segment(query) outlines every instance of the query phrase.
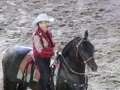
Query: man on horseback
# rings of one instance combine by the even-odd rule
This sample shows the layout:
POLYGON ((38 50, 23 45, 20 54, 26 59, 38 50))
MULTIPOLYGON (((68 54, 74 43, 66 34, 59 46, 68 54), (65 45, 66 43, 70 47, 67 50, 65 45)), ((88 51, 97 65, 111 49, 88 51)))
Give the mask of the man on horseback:
POLYGON ((52 33, 50 32, 49 23, 55 20, 54 19, 54 18, 49 17, 46 13, 45 13, 38 15, 36 19, 35 19, 33 23, 37 26, 37 29, 34 33, 32 37, 33 49, 33 54, 35 58, 35 63, 40 66, 41 76, 41 78, 39 82, 40 82, 40 90, 46 90, 47 84, 50 77, 50 69, 49 65, 50 63, 50 59, 51 57, 54 53, 55 52, 60 50, 61 49, 57 46, 56 45, 52 38, 52 33))

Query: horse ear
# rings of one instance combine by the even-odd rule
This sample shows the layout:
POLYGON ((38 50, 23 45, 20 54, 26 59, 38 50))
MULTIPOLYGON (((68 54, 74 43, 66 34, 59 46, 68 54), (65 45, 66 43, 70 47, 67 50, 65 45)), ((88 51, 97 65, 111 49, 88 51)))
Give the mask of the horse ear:
POLYGON ((84 39, 87 40, 88 38, 88 30, 86 30, 84 35, 84 39))

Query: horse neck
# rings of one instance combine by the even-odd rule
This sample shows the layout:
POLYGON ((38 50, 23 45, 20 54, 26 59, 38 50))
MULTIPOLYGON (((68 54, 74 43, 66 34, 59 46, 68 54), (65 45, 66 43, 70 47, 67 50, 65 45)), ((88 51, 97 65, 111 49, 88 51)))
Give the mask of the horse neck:
POLYGON ((85 64, 81 61, 83 60, 80 61, 75 59, 77 58, 71 55, 67 55, 65 58, 65 60, 67 64, 66 66, 65 61, 64 63, 62 58, 62 60, 61 69, 62 67, 63 71, 69 73, 67 74, 72 73, 67 66, 67 65, 73 70, 79 73, 85 73, 85 64))

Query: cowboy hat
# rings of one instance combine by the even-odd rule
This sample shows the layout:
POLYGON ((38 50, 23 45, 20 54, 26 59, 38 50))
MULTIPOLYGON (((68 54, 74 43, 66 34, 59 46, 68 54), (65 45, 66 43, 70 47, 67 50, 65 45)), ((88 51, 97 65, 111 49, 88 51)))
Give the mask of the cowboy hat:
POLYGON ((38 15, 36 19, 33 21, 33 25, 35 25, 40 22, 43 21, 47 21, 51 22, 54 21, 54 18, 53 18, 49 16, 45 13, 38 15))

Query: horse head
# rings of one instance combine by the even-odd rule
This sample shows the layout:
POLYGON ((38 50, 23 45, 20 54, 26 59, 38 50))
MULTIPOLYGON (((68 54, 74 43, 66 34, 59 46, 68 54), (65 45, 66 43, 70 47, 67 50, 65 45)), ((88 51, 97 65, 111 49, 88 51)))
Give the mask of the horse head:
POLYGON ((95 50, 93 45, 90 41, 89 43, 88 36, 88 31, 85 31, 84 38, 80 39, 79 38, 76 46, 78 53, 77 51, 78 56, 82 58, 82 62, 88 65, 89 67, 89 69, 90 67, 92 71, 97 71, 98 66, 97 65, 94 58, 94 52, 95 50))

